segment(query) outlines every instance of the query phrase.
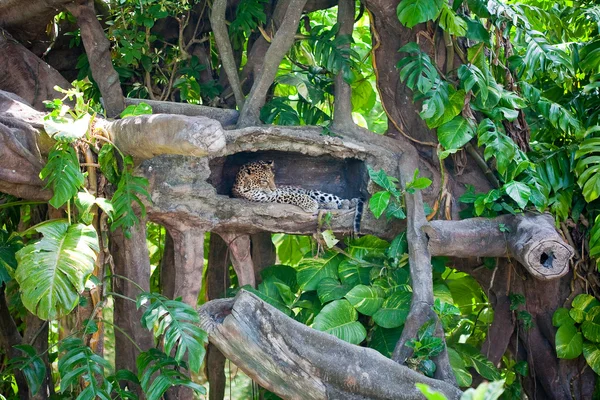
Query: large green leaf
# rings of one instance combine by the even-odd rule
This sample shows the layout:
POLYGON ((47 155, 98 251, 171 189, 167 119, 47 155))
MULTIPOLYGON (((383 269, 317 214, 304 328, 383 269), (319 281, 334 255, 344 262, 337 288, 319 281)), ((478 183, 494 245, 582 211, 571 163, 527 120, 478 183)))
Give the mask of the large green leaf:
POLYGON ((12 279, 9 271, 14 271, 17 266, 16 253, 24 246, 19 235, 11 235, 5 230, 0 228, 0 286, 12 279))
POLYGON ((578 357, 582 351, 583 340, 581 332, 573 325, 569 324, 562 325, 557 331, 555 338, 556 346, 556 350, 558 358, 567 359, 572 359, 578 357))
POLYGON ((121 227, 127 230, 139 222, 133 207, 133 203, 137 203, 141 212, 142 218, 144 218, 146 211, 145 206, 141 199, 142 197, 150 201, 150 195, 147 190, 148 184, 148 180, 143 177, 133 175, 133 168, 134 164, 131 156, 127 156, 124 161, 124 167, 116 190, 111 201, 114 208, 115 214, 113 222, 111 225, 111 231, 121 227))
POLYGON ((311 248, 311 241, 309 237, 297 235, 289 235, 285 234, 278 246, 278 257, 281 263, 286 265, 295 266, 301 261, 303 257, 311 248))
POLYGON ((38 354, 35 348, 27 344, 13 346, 25 354, 26 355, 19 357, 14 357, 10 359, 8 364, 10 369, 16 368, 21 370, 27 381, 29 387, 30 393, 34 395, 37 394, 46 377, 46 369, 45 364, 38 354))
POLYGON ((461 387, 469 387, 472 383, 472 376, 469 372, 465 363, 461 356, 452 348, 448 347, 447 350, 449 360, 458 384, 461 387))
POLYGON ((338 271, 339 277, 344 285, 348 285, 351 287, 355 286, 359 284, 369 284, 370 278, 370 274, 371 268, 366 268, 363 264, 356 260, 350 259, 345 259, 339 263, 338 271))
POLYGON ((525 184, 521 182, 516 181, 512 181, 505 184, 502 188, 507 195, 516 202, 519 207, 523 209, 528 205, 529 199, 531 195, 531 191, 529 187, 525 184))
POLYGON ((65 220, 52 220, 32 228, 43 235, 41 239, 26 246, 17 253, 18 266, 15 277, 21 288, 23 303, 28 310, 44 320, 55 319, 68 313, 78 304, 80 294, 84 289, 86 280, 93 271, 96 254, 99 250, 97 234, 93 227, 80 224, 71 225, 65 220))
POLYGON ((427 54, 421 51, 417 43, 411 42, 399 49, 400 52, 406 52, 410 54, 401 58, 397 65, 400 72, 400 80, 405 83, 412 91, 417 91, 423 94, 427 93, 433 86, 439 76, 438 72, 427 54))
POLYGON ((475 133, 473 124, 468 120, 461 116, 457 116, 450 121, 438 127, 437 133, 440 144, 446 149, 456 149, 462 147, 474 137, 475 133))
POLYGON ((44 118, 44 129, 48 135, 54 138, 55 140, 68 143, 75 141, 83 137, 89 129, 91 118, 91 114, 85 113, 81 118, 75 120, 69 116, 62 117, 56 116, 48 116, 44 118))
POLYGON ((40 178, 47 181, 46 187, 52 187, 53 195, 49 202, 54 208, 59 208, 74 196, 83 185, 85 180, 84 176, 81 172, 78 158, 74 149, 68 143, 57 142, 50 152, 46 166, 40 171, 40 178))
POLYGON ((467 31, 467 25, 466 21, 461 18, 444 2, 439 15, 439 23, 441 28, 445 31, 453 35, 460 36, 464 36, 467 31))
POLYGON ((179 362, 183 360, 186 353, 190 370, 197 373, 202 365, 205 353, 205 344, 209 341, 206 332, 199 328, 200 320, 198 314, 194 308, 178 299, 171 300, 157 293, 142 292, 137 299, 137 307, 147 306, 141 318, 142 326, 150 330, 156 338, 161 340, 166 353, 171 354, 174 350, 174 358, 179 362))
POLYGON ((360 344, 366 337, 366 331, 363 325, 357 321, 358 317, 358 313, 350 303, 343 299, 334 301, 324 306, 320 313, 315 318, 313 328, 322 331, 329 333, 341 339, 354 344, 360 344))
POLYGON ((575 154, 575 158, 579 160, 574 168, 578 176, 578 185, 582 188, 584 197, 587 202, 590 202, 596 199, 600 196, 600 138, 590 138, 582 142, 575 154))
POLYGON ((471 388, 465 391, 463 395, 461 396, 461 400, 497 400, 503 393, 505 389, 505 380, 498 380, 493 382, 484 382, 479 385, 476 389, 471 388))
POLYGON ((495 125, 490 119, 486 118, 480 124, 477 129, 478 135, 478 146, 485 146, 484 157, 486 161, 493 157, 496 158, 498 172, 503 176, 506 172, 509 165, 516 155, 516 146, 514 142, 504 134, 497 129, 495 125))
POLYGON ((383 328, 380 326, 376 326, 372 329, 370 338, 369 347, 374 349, 378 351, 386 357, 390 358, 401 335, 403 329, 401 327, 390 329, 383 328))
POLYGON ((498 370, 477 348, 465 343, 457 343, 453 346, 465 362, 466 365, 474 368, 483 378, 490 380, 500 380, 500 374, 498 370))
POLYGON ((324 304, 334 300, 342 299, 351 288, 351 285, 341 284, 336 278, 323 278, 319 283, 317 289, 318 296, 322 304, 324 304))
POLYGON ((371 316, 380 308, 384 301, 383 292, 380 288, 363 285, 357 285, 345 295, 345 298, 362 314, 371 316))
POLYGON ((65 392, 70 386, 78 386, 81 379, 88 384, 83 391, 77 396, 78 400, 96 399, 111 400, 110 394, 106 386, 106 382, 99 381, 97 377, 104 376, 104 371, 110 368, 109 362, 102 357, 94 353, 91 348, 85 345, 81 339, 77 338, 67 338, 61 344, 59 351, 66 353, 58 359, 58 370, 61 377, 60 386, 61 392, 65 392))
POLYGON ((410 306, 412 295, 410 292, 396 292, 386 298, 381 307, 373 316, 373 319, 377 325, 388 329, 400 327, 404 324, 410 310, 410 306))
POLYGON ((465 94, 464 90, 456 91, 453 86, 444 81, 437 79, 432 89, 427 94, 420 114, 421 118, 425 119, 429 128, 435 128, 451 120, 460 113, 464 106, 465 94))
POLYGON ((387 207, 390 201, 391 193, 388 191, 380 191, 373 194, 369 201, 369 208, 372 212, 375 218, 379 218, 383 213, 387 207))
POLYGON ((403 0, 398 4, 397 13, 398 18, 402 24, 409 28, 411 28, 420 23, 436 19, 440 12, 444 3, 442 0, 403 0))
POLYGON ((183 365, 173 358, 155 348, 154 348, 140 354, 136 361, 139 381, 145 395, 148 400, 159 400, 168 389, 173 386, 182 386, 187 387, 200 394, 205 394, 206 390, 204 387, 192 382, 190 378, 183 373, 183 365))
POLYGON ((571 324, 572 326, 575 322, 571 317, 569 314, 569 310, 565 308, 561 307, 556 310, 553 315, 552 322, 555 327, 559 327, 566 324, 571 324))
POLYGON ((383 256, 390 243, 373 235, 365 235, 358 239, 350 240, 346 241, 348 246, 347 250, 351 255, 353 257, 361 260, 376 256, 383 256))
POLYGON ((583 353, 587 363, 592 369, 596 374, 600 375, 600 344, 588 342, 584 342, 583 347, 583 353))
POLYGON ((600 342, 600 305, 592 308, 587 312, 586 319, 582 324, 581 327, 582 332, 585 338, 596 343, 600 342))
POLYGON ((594 307, 600 306, 600 302, 592 296, 587 294, 580 294, 573 299, 572 303, 572 307, 569 313, 571 317, 576 321, 574 322, 580 323, 584 321, 586 317, 587 312, 594 307))
POLYGON ((318 258, 306 258, 301 261, 296 268, 297 272, 297 280, 300 287, 304 290, 316 290, 321 280, 328 277, 331 278, 338 278, 338 267, 344 256, 333 251, 328 251, 318 258))

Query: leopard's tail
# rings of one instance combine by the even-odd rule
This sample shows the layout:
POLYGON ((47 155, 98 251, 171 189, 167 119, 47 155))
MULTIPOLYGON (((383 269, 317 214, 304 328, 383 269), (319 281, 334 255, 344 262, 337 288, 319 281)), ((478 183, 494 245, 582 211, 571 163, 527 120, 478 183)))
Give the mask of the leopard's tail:
POLYGON ((355 199, 356 204, 355 205, 355 214, 353 226, 354 232, 356 234, 360 233, 360 228, 364 205, 364 200, 360 198, 356 198, 358 199, 355 199))

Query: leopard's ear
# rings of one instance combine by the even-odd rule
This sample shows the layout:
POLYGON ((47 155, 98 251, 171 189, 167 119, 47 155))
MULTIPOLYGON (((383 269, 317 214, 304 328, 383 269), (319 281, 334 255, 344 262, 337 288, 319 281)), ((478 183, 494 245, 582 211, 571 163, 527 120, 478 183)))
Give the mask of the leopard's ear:
POLYGON ((250 167, 247 166, 243 168, 244 173, 247 175, 251 175, 252 173, 252 171, 250 167))
POLYGON ((264 162, 272 169, 274 168, 274 161, 272 160, 268 160, 264 162))

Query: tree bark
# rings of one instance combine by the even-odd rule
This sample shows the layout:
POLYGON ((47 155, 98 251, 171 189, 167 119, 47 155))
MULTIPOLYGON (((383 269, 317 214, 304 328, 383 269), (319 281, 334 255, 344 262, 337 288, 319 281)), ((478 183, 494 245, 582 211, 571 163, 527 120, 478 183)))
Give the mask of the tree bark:
POLYGON ((209 340, 240 368, 263 387, 287 399, 395 399, 422 399, 422 394, 415 388, 415 383, 421 382, 444 394, 450 399, 459 399, 461 391, 449 384, 429 378, 396 363, 372 349, 359 347, 342 341, 329 334, 317 331, 289 318, 251 293, 241 290, 235 298, 211 301, 200 308, 201 327, 209 333, 209 340))

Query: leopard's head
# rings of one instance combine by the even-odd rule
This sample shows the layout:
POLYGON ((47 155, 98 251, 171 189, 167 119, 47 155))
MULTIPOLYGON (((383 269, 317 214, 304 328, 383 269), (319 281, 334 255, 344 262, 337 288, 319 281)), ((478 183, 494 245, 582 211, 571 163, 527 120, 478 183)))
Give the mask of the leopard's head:
POLYGON ((241 192, 253 189, 262 189, 266 191, 274 191, 276 188, 274 177, 274 162, 270 160, 268 161, 258 161, 246 164, 240 168, 235 180, 234 190, 241 192))

